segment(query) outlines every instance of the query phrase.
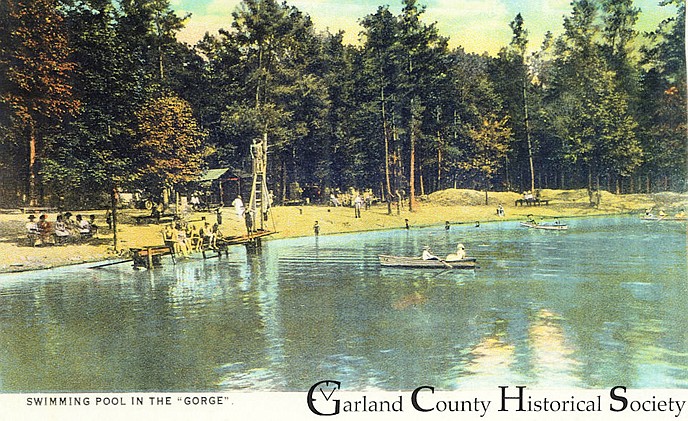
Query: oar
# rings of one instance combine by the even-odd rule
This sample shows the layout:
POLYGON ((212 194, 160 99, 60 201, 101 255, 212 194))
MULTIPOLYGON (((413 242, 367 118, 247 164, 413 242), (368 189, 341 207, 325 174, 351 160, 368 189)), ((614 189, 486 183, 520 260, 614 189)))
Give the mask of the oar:
POLYGON ((444 260, 440 259, 438 259, 442 264, 448 268, 453 269, 453 267, 444 260))

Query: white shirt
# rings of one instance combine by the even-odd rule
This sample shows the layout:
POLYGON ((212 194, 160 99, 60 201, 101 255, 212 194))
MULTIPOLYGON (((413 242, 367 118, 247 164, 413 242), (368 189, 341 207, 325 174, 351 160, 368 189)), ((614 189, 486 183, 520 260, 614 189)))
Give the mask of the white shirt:
POLYGON ((423 251, 422 258, 424 260, 438 260, 438 257, 437 257, 430 253, 430 251, 426 249, 426 250, 423 251))

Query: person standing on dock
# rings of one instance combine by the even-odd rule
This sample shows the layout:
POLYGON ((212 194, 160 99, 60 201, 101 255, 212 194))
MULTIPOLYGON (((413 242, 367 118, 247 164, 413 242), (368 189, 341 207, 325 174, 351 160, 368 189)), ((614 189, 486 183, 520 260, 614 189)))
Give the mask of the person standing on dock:
POLYGON ((244 212, 244 218, 247 231, 247 233, 250 237, 253 231, 253 219, 252 212, 249 210, 244 212))
POLYGON ((313 227, 315 236, 319 236, 320 226, 319 228, 319 223, 316 219, 314 226, 313 227))

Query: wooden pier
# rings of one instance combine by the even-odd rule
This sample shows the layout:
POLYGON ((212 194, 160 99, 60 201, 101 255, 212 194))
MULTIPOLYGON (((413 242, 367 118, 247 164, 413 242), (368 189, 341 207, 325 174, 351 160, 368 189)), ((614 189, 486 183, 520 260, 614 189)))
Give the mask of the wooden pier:
MULTIPOLYGON (((261 238, 277 233, 273 231, 258 230, 250 235, 235 236, 225 237, 221 239, 216 239, 216 248, 211 248, 205 244, 200 251, 192 254, 192 258, 200 252, 203 259, 209 258, 210 251, 215 256, 220 257, 222 254, 229 255, 228 247, 235 245, 245 245, 248 251, 252 252, 261 248, 261 238)), ((174 265, 179 256, 176 256, 172 247, 165 245, 156 245, 139 248, 130 248, 130 252, 132 259, 134 269, 149 269, 162 266, 162 257, 170 255, 174 265)))

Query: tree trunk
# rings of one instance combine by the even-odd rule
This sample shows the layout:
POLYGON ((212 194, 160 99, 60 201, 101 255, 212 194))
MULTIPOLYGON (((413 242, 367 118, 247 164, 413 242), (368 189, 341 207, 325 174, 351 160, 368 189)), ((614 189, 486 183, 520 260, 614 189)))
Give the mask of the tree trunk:
POLYGON ((283 159, 281 163, 282 169, 282 190, 281 194, 283 204, 287 199, 287 171, 286 164, 283 159))
POLYGON ((647 175, 646 176, 646 194, 650 194, 651 192, 651 187, 650 178, 649 174, 647 175))
POLYGON ((436 190, 441 190, 442 186, 441 184, 442 170, 442 150, 441 146, 442 144, 439 129, 437 133, 438 137, 438 141, 437 160, 438 160, 437 167, 437 171, 436 190))
POLYGON ((412 212, 414 211, 413 205, 415 200, 415 136, 414 121, 415 119, 412 115, 411 119, 410 142, 410 165, 409 188, 409 211, 412 212))
POLYGON ((36 145, 36 134, 35 125, 32 120, 29 124, 29 150, 28 169, 27 192, 29 206, 37 206, 36 171, 37 150, 36 145))
POLYGON ((524 123, 526 135, 528 152, 530 175, 530 191, 533 192, 535 191, 534 183, 535 179, 533 158, 531 136, 530 138, 529 117, 527 103, 526 75, 524 69, 523 82, 523 96, 524 118, 524 123))
POLYGON ((389 141, 389 135, 387 123, 384 89, 385 88, 381 88, 381 108, 383 127, 383 132, 385 152, 385 175, 386 191, 388 195, 392 195, 392 190, 390 178, 390 164, 389 141))
POLYGON ((118 250, 117 224, 117 209, 118 195, 116 187, 112 187, 111 194, 111 216, 112 220, 113 240, 113 249, 116 253, 118 250))
POLYGON ((441 190, 442 165, 442 141, 441 132, 439 128, 440 126, 441 114, 441 110, 439 105, 436 110, 436 123, 438 128, 436 133, 437 141, 437 179, 435 185, 435 190, 441 190))

